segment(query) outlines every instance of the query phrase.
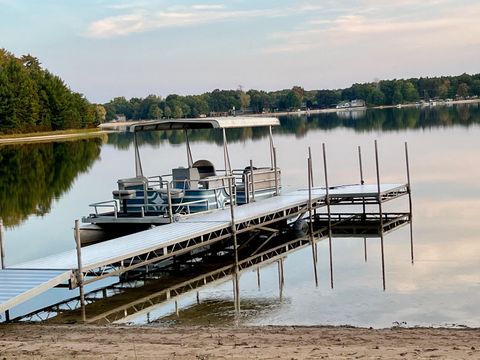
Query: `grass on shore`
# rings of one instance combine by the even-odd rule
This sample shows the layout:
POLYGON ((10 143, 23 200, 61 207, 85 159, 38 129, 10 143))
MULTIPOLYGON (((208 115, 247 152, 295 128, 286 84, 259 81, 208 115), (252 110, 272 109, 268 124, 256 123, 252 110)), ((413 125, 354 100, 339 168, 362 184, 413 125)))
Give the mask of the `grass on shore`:
POLYGON ((27 133, 3 134, 0 134, 0 139, 7 139, 24 138, 42 136, 62 135, 69 134, 79 134, 92 133, 102 131, 102 129, 98 128, 85 128, 81 129, 75 129, 61 130, 27 133))

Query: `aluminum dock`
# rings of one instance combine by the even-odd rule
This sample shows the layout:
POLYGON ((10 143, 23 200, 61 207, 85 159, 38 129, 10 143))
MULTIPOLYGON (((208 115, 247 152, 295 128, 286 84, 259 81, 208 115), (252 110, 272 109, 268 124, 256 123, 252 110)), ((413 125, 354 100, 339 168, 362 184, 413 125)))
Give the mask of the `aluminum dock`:
MULTIPOLYGON (((325 188, 302 189, 278 195, 268 199, 240 206, 234 207, 235 218, 232 226, 232 214, 229 208, 209 213, 192 216, 175 223, 159 226, 155 228, 82 248, 81 253, 81 272, 84 285, 111 276, 116 276, 131 270, 181 255, 198 251, 232 237, 233 233, 239 234, 264 230, 275 233, 275 225, 307 216, 309 209, 316 211, 329 204, 333 206, 344 205, 380 205, 385 202, 409 194, 409 184, 373 184, 371 185, 350 185, 331 187, 327 192, 325 188)), ((13 307, 54 287, 67 284, 72 288, 78 287, 79 271, 76 251, 72 250, 23 263, 0 270, 0 312, 5 312, 13 307)), ((396 220, 407 221, 411 218, 408 213, 400 213, 396 220)), ((353 217, 345 215, 338 215, 340 224, 353 217)), ((388 223, 388 213, 380 217, 388 223)), ((335 218, 329 215, 328 219, 335 222, 335 218)))

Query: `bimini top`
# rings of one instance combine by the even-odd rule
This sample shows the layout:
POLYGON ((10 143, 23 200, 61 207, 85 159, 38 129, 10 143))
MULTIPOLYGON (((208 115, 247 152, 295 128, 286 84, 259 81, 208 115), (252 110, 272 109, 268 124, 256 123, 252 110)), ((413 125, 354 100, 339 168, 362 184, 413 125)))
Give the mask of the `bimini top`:
POLYGON ((281 124, 278 119, 274 117, 235 117, 219 117, 197 118, 168 119, 136 122, 128 126, 127 127, 127 131, 132 132, 166 130, 193 129, 226 128, 262 127, 265 126, 277 126, 281 124))

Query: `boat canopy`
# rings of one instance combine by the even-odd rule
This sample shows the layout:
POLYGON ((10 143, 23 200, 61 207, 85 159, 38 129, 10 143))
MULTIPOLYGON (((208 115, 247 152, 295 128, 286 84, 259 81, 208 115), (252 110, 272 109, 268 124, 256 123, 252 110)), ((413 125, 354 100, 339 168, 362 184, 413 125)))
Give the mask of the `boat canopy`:
POLYGON ((130 132, 155 131, 162 130, 176 130, 201 129, 218 128, 220 129, 233 128, 279 126, 280 124, 278 119, 274 117, 251 117, 231 116, 229 117, 217 117, 197 118, 167 119, 148 121, 137 122, 130 125, 126 128, 130 132))

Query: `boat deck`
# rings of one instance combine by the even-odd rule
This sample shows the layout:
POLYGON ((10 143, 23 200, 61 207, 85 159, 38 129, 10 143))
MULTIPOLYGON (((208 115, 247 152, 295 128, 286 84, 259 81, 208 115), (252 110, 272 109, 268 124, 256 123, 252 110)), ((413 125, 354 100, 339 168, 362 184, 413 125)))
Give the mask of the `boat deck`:
MULTIPOLYGON (((178 222, 160 226, 148 230, 114 239, 82 248, 82 271, 89 279, 85 283, 92 282, 110 276, 117 275, 140 266, 150 264, 206 246, 230 237, 232 233, 232 225, 230 208, 213 212, 194 215, 182 219, 178 222)), ((77 268, 77 255, 75 250, 72 250, 19 264, 0 271, 0 312, 5 311, 20 303, 49 289, 69 281, 74 288, 76 286, 74 272, 77 268)), ((286 193, 264 200, 240 206, 235 208, 235 228, 238 233, 254 230, 282 220, 292 219, 308 211, 309 199, 309 189, 301 189, 296 191, 286 193)), ((404 184, 380 184, 380 194, 376 184, 369 185, 348 185, 329 188, 329 197, 334 205, 363 203, 372 204, 387 201, 408 193, 408 186, 404 184)), ((317 209, 326 205, 326 188, 312 188, 312 207, 317 209)))

